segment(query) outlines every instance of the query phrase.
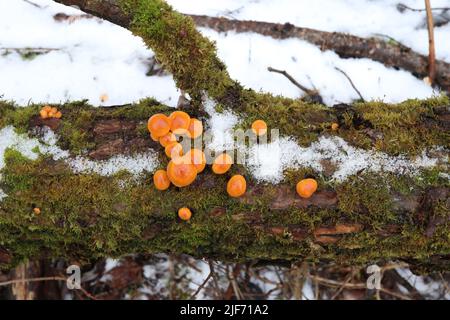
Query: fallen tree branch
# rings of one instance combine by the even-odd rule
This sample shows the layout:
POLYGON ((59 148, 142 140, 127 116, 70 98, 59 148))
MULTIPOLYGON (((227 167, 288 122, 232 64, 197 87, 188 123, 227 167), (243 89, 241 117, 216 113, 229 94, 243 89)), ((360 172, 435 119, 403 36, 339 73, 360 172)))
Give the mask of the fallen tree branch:
POLYGON ((351 85, 360 98, 362 102, 365 102, 365 100, 364 98, 353 82, 351 78, 348 76, 346 72, 341 69, 337 67, 335 67, 335 69, 343 74, 347 79, 351 85))
POLYGON ((432 14, 430 0, 425 0, 425 3, 427 15, 427 26, 429 42, 429 53, 428 57, 429 67, 428 65, 429 71, 429 78, 430 82, 432 85, 435 83, 436 71, 435 45, 434 36, 434 31, 433 16, 432 14))
MULTIPOLYGON (((331 50, 337 53, 340 57, 347 58, 368 58, 372 60, 377 61, 389 67, 403 69, 410 72, 421 79, 428 76, 428 58, 402 45, 393 45, 385 41, 374 38, 368 39, 336 32, 327 32, 307 28, 297 27, 289 23, 281 24, 255 21, 235 20, 199 15, 188 15, 195 20, 197 26, 210 28, 216 31, 221 32, 234 31, 239 33, 252 32, 278 39, 297 38, 311 43, 316 45, 322 50, 331 50)), ((444 91, 450 92, 450 64, 443 61, 436 61, 436 84, 440 86, 444 91)))
MULTIPOLYGON (((433 185, 424 184, 400 175, 386 176, 381 173, 363 173, 341 183, 330 184, 319 177, 333 173, 311 173, 321 181, 319 190, 309 199, 299 198, 293 185, 287 181, 277 185, 258 184, 244 167, 236 165, 234 170, 246 175, 249 184, 245 196, 235 199, 228 197, 224 188, 229 175, 217 176, 208 167, 190 187, 178 189, 174 187, 162 193, 151 186, 151 172, 138 179, 124 172, 113 176, 72 172, 65 161, 43 156, 35 160, 28 160, 12 152, 7 155, 0 185, 8 196, 0 202, 0 241, 8 244, 0 248, 0 264, 11 265, 25 257, 56 256, 87 262, 95 257, 116 256, 134 252, 145 253, 163 252, 182 253, 228 261, 258 259, 287 261, 310 257, 330 259, 341 264, 362 263, 380 259, 404 259, 413 265, 442 270, 450 265, 450 244, 442 234, 448 231, 449 219, 445 218, 446 204, 450 191, 444 179, 437 180, 433 185), (176 219, 177 209, 182 206, 189 206, 193 213, 192 223, 182 223, 176 219), (33 214, 33 207, 39 207, 40 215, 33 214), (408 195, 401 194, 402 189, 408 189, 408 195)), ((109 159, 116 156, 152 151, 163 154, 162 148, 148 137, 145 125, 149 115, 158 112, 169 113, 171 109, 151 101, 146 104, 107 108, 95 108, 82 104, 57 105, 64 115, 61 119, 39 119, 39 105, 16 109, 4 106, 11 113, 0 117, 0 122, 6 125, 26 113, 29 117, 19 129, 37 137, 44 126, 52 127, 58 138, 58 145, 67 147, 72 157, 76 157, 79 149, 83 150, 82 155, 93 161, 109 159), (82 132, 87 133, 83 149, 71 145, 70 138, 76 137, 78 143, 82 132)), ((355 129, 342 127, 337 134, 344 136, 355 129)), ((399 126, 402 119, 390 113, 398 122, 393 121, 391 126, 399 126)), ((285 120, 292 117, 292 110, 286 110, 285 120)), ((349 106, 344 113, 350 115, 353 108, 349 106)), ((317 105, 311 104, 308 111, 313 112, 317 105)), ((343 112, 338 108, 331 108, 330 112, 343 112)), ((423 128, 424 136, 432 129, 423 128)), ((298 177, 303 177, 305 173, 297 172, 298 177)), ((315 126, 312 119, 311 133, 315 126)))
POLYGON ((290 74, 283 70, 279 70, 271 67, 270 66, 266 69, 270 72, 273 72, 281 74, 287 78, 287 79, 301 90, 305 92, 310 99, 315 102, 323 104, 323 100, 319 93, 315 90, 310 89, 304 86, 294 79, 290 74))

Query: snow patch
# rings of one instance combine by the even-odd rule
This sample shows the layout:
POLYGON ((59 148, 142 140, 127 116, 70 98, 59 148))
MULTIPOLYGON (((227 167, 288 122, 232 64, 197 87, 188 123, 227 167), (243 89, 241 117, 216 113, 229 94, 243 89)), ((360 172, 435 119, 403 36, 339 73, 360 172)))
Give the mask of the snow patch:
POLYGON ((425 150, 421 156, 411 160, 403 156, 390 156, 384 153, 371 150, 366 150, 350 146, 346 141, 339 137, 325 137, 323 136, 306 148, 300 146, 291 138, 281 138, 267 144, 262 144, 254 145, 249 151, 248 166, 253 175, 257 180, 265 182, 278 183, 283 179, 283 171, 290 168, 295 169, 302 167, 310 167, 319 172, 323 170, 322 161, 329 161, 336 166, 336 170, 332 176, 333 179, 341 182, 360 171, 365 170, 375 172, 386 172, 406 174, 416 174, 420 169, 432 167, 437 164, 438 159, 427 157, 425 150))
MULTIPOLYGON (((69 152, 58 147, 56 144, 58 137, 50 128, 46 127, 38 130, 42 140, 31 138, 24 134, 17 134, 12 126, 8 126, 0 130, 0 171, 5 166, 4 157, 6 149, 11 148, 19 152, 25 157, 32 160, 36 160, 40 154, 50 155, 55 160, 64 160, 75 173, 95 173, 104 176, 109 176, 125 170, 136 176, 137 176, 145 171, 152 172, 158 164, 157 154, 152 151, 128 156, 122 155, 116 156, 104 161, 96 161, 80 156, 74 158, 70 157, 69 152)), ((0 201, 7 196, 4 191, 0 189, 0 201)))

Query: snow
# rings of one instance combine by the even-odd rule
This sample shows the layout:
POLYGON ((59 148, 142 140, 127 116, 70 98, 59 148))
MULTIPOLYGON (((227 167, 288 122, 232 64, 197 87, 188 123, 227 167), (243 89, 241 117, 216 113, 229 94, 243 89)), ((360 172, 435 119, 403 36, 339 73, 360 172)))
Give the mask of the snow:
POLYGON ((409 284, 415 288, 421 295, 426 296, 432 299, 437 299, 441 298, 441 294, 441 293, 445 292, 442 296, 444 299, 449 300, 450 298, 450 292, 446 292, 446 288, 443 285, 443 281, 434 281, 429 279, 429 278, 425 281, 426 277, 414 275, 408 268, 396 268, 396 270, 402 278, 409 282, 409 284))
POLYGON ((1 0, 0 5, 0 48, 45 48, 58 49, 38 56, 31 60, 25 60, 16 52, 1 56, 6 50, 0 50, 0 97, 3 93, 5 99, 14 99, 18 104, 25 105, 31 102, 57 103, 72 100, 89 99, 89 103, 96 105, 115 105, 128 103, 151 96, 171 106, 176 106, 179 94, 171 76, 146 76, 148 62, 153 55, 152 51, 146 48, 142 40, 125 29, 98 19, 79 19, 71 23, 66 21, 56 22, 53 18, 54 14, 62 12, 68 14, 81 14, 78 10, 57 4, 49 0, 32 0, 43 7, 38 8, 20 0, 1 0), (108 99, 102 103, 101 97, 106 94, 108 99))
MULTIPOLYGON (((425 12, 415 12, 407 10, 402 13, 396 8, 398 3, 402 3, 412 8, 424 9, 424 0, 403 0, 399 1, 385 0, 370 1, 366 0, 343 0, 339 1, 333 0, 280 0, 276 1, 266 0, 229 0, 221 1, 193 0, 189 1, 181 0, 167 0, 179 12, 194 14, 202 14, 214 16, 223 16, 231 19, 252 20, 279 23, 284 23, 288 22, 297 26, 332 32, 336 31, 348 33, 363 37, 369 37, 379 34, 387 35, 423 54, 428 55, 428 37, 425 22, 425 12)), ((450 24, 435 28, 436 54, 438 59, 443 59, 450 63, 450 24)), ((431 0, 432 7, 449 7, 449 0, 431 0)), ((433 11, 436 16, 441 11, 433 11)))
MULTIPOLYGON (((422 155, 413 159, 408 159, 402 156, 390 156, 384 153, 352 147, 340 137, 330 136, 331 137, 322 136, 308 147, 304 148, 299 146, 293 139, 284 137, 266 144, 258 144, 253 146, 249 151, 249 158, 247 164, 253 176, 259 181, 264 182, 279 183, 283 178, 283 171, 290 168, 310 167, 318 172, 324 171, 321 162, 325 160, 329 161, 336 166, 336 170, 332 176, 332 179, 341 182, 345 180, 350 176, 362 170, 374 172, 386 172, 406 174, 412 175, 417 174, 420 169, 432 167, 438 163, 438 158, 429 158, 424 150, 422 155)), ((449 161, 444 159, 443 162, 449 161)))
MULTIPOLYGON (((74 158, 70 156, 69 152, 60 148, 56 144, 58 137, 50 128, 46 127, 33 133, 41 136, 40 141, 36 138, 30 138, 24 134, 17 134, 13 126, 8 126, 0 130, 0 171, 5 165, 4 161, 5 151, 10 148, 19 152, 25 157, 32 160, 36 160, 40 154, 49 155, 55 160, 64 160, 74 173, 95 173, 104 176, 110 176, 124 170, 135 176, 139 176, 142 172, 153 172, 159 163, 157 155, 154 151, 126 156, 127 155, 119 155, 103 161, 96 161, 80 156, 74 158)), ((7 196, 0 188, 0 201, 7 196)))
MULTIPOLYGON (((149 68, 146 64, 153 55, 152 51, 146 48, 141 39, 132 35, 129 31, 97 19, 80 19, 73 21, 56 22, 52 16, 57 13, 80 14, 76 9, 65 7, 48 0, 34 0, 43 8, 37 8, 24 1, 12 0, 1 0, 0 5, 0 47, 5 48, 37 47, 59 49, 38 56, 31 60, 24 60, 19 54, 14 52, 0 58, 0 95, 24 105, 30 102, 60 102, 86 98, 94 105, 114 105, 127 103, 151 96, 171 106, 176 106, 179 93, 171 76, 145 76, 149 68), (106 95, 108 99, 102 103, 101 97, 106 95)), ((315 46, 296 39, 278 40, 254 34, 222 34, 206 29, 200 29, 204 34, 217 42, 219 55, 227 65, 232 77, 249 87, 295 98, 303 93, 280 75, 267 72, 267 66, 286 70, 300 82, 309 87, 315 86, 323 96, 327 105, 359 98, 348 81, 335 67, 345 70, 366 99, 381 99, 391 103, 410 98, 422 98, 432 96, 434 91, 425 83, 406 72, 386 68, 382 64, 365 59, 342 59, 332 52, 322 52, 315 46)), ((407 11, 402 15, 390 1, 331 1, 291 1, 285 0, 275 3, 268 1, 177 1, 168 1, 183 12, 230 16, 226 8, 241 8, 230 15, 237 18, 279 22, 289 21, 298 25, 331 31, 342 31, 365 36, 375 33, 387 33, 426 54, 427 48, 426 29, 416 29, 424 14, 407 11)), ((450 25, 436 29, 437 57, 450 59, 450 25)), ((422 7, 422 1, 405 1, 413 7, 422 7)), ((436 1, 435 6, 443 1, 436 1)))

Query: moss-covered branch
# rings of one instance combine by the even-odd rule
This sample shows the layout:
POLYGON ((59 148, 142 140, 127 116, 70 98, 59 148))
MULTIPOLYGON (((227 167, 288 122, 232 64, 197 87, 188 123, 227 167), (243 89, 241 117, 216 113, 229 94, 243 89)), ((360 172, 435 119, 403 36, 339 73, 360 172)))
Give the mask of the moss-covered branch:
MULTIPOLYGON (((74 174, 64 160, 56 161, 45 154, 32 162, 11 149, 6 153, 0 186, 8 195, 0 204, 0 262, 5 267, 26 258, 39 256, 64 257, 83 262, 106 256, 117 256, 129 253, 175 252, 226 260, 294 260, 298 259, 329 260, 344 264, 364 264, 382 260, 401 259, 427 269, 447 269, 450 262, 450 234, 449 183, 447 178, 439 174, 445 167, 430 168, 415 176, 362 172, 340 183, 331 181, 324 172, 315 172, 308 168, 285 172, 285 180, 279 185, 257 184, 243 166, 234 165, 231 173, 241 173, 247 177, 249 186, 246 195, 239 199, 230 198, 224 190, 228 176, 216 176, 207 168, 190 187, 180 189, 173 187, 163 193, 152 186, 150 171, 138 179, 125 172, 106 177, 95 174, 74 174), (319 182, 319 191, 309 200, 299 198, 294 191, 295 181, 306 176, 314 176, 319 182), (189 223, 179 221, 176 216, 177 208, 189 206, 195 214, 189 223), (42 211, 38 216, 32 211, 36 206, 42 211)), ((38 115, 41 104, 17 109, 9 103, 1 103, 0 125, 13 125, 20 131, 39 136, 37 127, 51 126, 59 136, 59 147, 70 150, 73 156, 81 154, 92 159, 105 159, 118 154, 130 154, 151 149, 160 153, 161 168, 167 162, 161 148, 151 141, 146 130, 146 121, 150 115, 159 112, 169 113, 170 109, 151 99, 138 104, 113 108, 94 108, 82 102, 56 106, 63 112, 63 119, 42 120, 38 115)), ((350 129, 342 128, 335 132, 328 129, 313 117, 309 121, 315 125, 304 129, 306 137, 337 134, 345 137, 350 129)), ((426 114, 436 114, 433 101, 413 102, 415 113, 427 110, 426 114)), ((392 110, 404 110, 394 104, 388 111, 394 127, 405 121, 392 110)), ((426 134, 444 120, 437 117, 430 120, 434 125, 422 128, 426 134)), ((339 108, 325 111, 331 118, 340 118, 339 108)), ((346 113, 352 115, 359 106, 347 106, 346 113)), ((373 114, 358 113, 360 123, 373 114)), ((325 112, 321 107, 311 105, 311 112, 325 112)), ((293 111, 288 109, 284 115, 286 121, 293 111)), ((444 139, 437 144, 446 144, 444 139)))

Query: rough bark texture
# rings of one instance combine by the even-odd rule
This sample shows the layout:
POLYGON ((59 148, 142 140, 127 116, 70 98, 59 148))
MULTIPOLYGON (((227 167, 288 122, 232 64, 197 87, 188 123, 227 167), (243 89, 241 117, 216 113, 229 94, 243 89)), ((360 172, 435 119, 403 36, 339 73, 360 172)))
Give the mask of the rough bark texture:
MULTIPOLYGON (((29 257, 63 257, 83 263, 99 257, 116 256, 134 252, 145 253, 161 252, 186 253, 196 256, 238 261, 249 260, 331 260, 341 264, 365 264, 381 260, 402 259, 423 270, 445 270, 450 265, 450 241, 448 229, 450 221, 449 187, 447 178, 439 177, 438 173, 443 167, 426 170, 417 177, 410 177, 397 174, 362 173, 342 183, 330 182, 333 166, 321 173, 305 169, 286 173, 286 179, 279 185, 257 184, 243 166, 235 165, 230 172, 222 176, 214 175, 208 167, 191 186, 184 188, 171 188, 163 193, 152 187, 150 171, 138 179, 125 172, 109 177, 102 177, 95 174, 73 174, 64 160, 56 161, 44 154, 36 161, 27 160, 11 149, 7 153, 0 186, 8 195, 0 204, 0 264, 5 267, 29 257), (226 182, 233 173, 246 175, 248 183, 246 195, 238 199, 228 197, 225 191, 226 182), (319 190, 309 199, 300 198, 295 192, 295 182, 310 175, 319 181, 319 190), (180 222, 175 213, 182 206, 189 206, 195 214, 190 222, 180 222), (32 212, 38 206, 42 212, 37 216, 32 212)), ((93 160, 104 160, 120 154, 131 154, 153 150, 160 154, 160 169, 166 166, 167 160, 161 147, 150 139, 145 127, 148 117, 157 112, 169 113, 171 109, 150 99, 136 105, 108 108, 92 108, 83 102, 57 106, 63 113, 63 119, 41 119, 38 114, 40 105, 17 109, 4 103, 1 110, 9 110, 0 117, 2 125, 15 125, 18 130, 36 137, 40 136, 38 128, 49 126, 58 134, 60 147, 70 150, 72 156, 81 155, 93 160), (81 139, 79 133, 86 133, 81 139)), ((345 135, 346 129, 336 132, 329 130, 321 135, 345 135)), ((190 114, 200 116, 197 110, 186 107, 190 114)), ((435 122, 443 121, 442 116, 436 116, 435 122)), ((339 107, 329 113, 339 113, 339 107)))
MULTIPOLYGON (((366 58, 383 63, 384 65, 398 69, 403 69, 422 79, 429 75, 428 57, 420 54, 405 46, 399 43, 392 43, 382 40, 374 38, 363 38, 344 33, 320 31, 308 28, 297 27, 289 23, 282 24, 254 21, 245 21, 199 15, 189 15, 195 22, 197 26, 210 28, 219 32, 235 31, 239 33, 246 32, 252 32, 278 39, 296 38, 304 40, 316 45, 322 50, 331 50, 337 53, 340 57, 347 58, 366 58)), ((446 91, 450 93, 450 63, 443 61, 436 61, 436 84, 446 91)))
MULTIPOLYGON (((91 174, 74 174, 65 161, 42 155, 33 162, 11 148, 6 152, 0 187, 9 195, 0 204, 0 264, 9 266, 23 259, 37 256, 64 257, 84 262, 101 257, 135 253, 173 252, 226 260, 328 260, 344 264, 365 264, 381 260, 402 259, 428 269, 447 269, 450 263, 449 202, 449 182, 442 172, 449 174, 446 164, 439 164, 413 177, 407 175, 360 172, 341 183, 330 181, 334 165, 324 163, 325 171, 317 172, 307 168, 286 172, 284 181, 278 185, 257 184, 242 166, 234 165, 229 173, 219 176, 212 174, 209 168, 188 188, 173 188, 161 193, 151 186, 151 172, 137 179, 126 171, 107 177, 91 174), (243 173, 248 179, 248 192, 240 199, 229 198, 224 189, 230 174, 243 173), (298 179, 314 176, 319 182, 319 191, 308 200, 298 198, 293 190, 298 179), (177 220, 176 213, 181 206, 188 206, 193 212, 193 219, 188 223, 177 220), (33 208, 40 208, 40 214, 35 215, 33 208)), ((83 0, 59 0, 66 4, 76 4, 86 11, 128 27, 143 38, 173 75, 180 87, 190 93, 194 105, 184 107, 193 116, 205 118, 198 100, 205 92, 222 107, 229 108, 243 117, 241 127, 248 128, 257 117, 266 120, 270 128, 279 128, 282 135, 293 136, 301 145, 308 145, 325 135, 338 135, 349 143, 360 148, 381 150, 391 155, 402 154, 409 158, 435 146, 442 146, 438 153, 445 153, 449 146, 449 100, 442 98, 391 105, 377 102, 335 106, 331 109, 324 106, 245 90, 229 77, 223 64, 217 59, 213 45, 196 31, 192 20, 172 11, 164 2, 157 0, 83 0), (329 128, 334 121, 340 125, 336 132, 329 128)), ((63 119, 41 120, 38 115, 42 104, 19 109, 9 103, 0 102, 0 127, 12 125, 20 132, 39 136, 38 127, 49 126, 59 135, 58 145, 75 156, 80 155, 92 159, 103 160, 118 154, 131 154, 152 148, 160 151, 160 167, 168 163, 161 148, 147 136, 146 121, 153 114, 159 112, 170 113, 169 109, 153 100, 144 100, 140 104, 104 109, 95 109, 82 102, 57 106, 63 113, 63 119)))

